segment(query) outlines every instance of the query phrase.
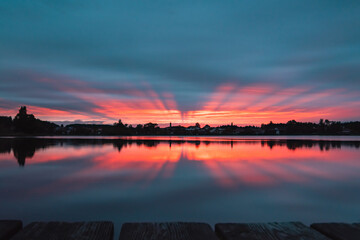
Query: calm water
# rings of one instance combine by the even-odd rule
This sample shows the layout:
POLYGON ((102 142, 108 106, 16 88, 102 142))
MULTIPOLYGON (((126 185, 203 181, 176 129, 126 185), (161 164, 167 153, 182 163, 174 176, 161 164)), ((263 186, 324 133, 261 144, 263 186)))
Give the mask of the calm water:
POLYGON ((76 139, 58 138, 32 138, 26 139, 0 138, 0 218, 20 218, 26 223, 37 220, 63 220, 67 221, 90 220, 110 220, 114 222, 117 234, 123 221, 199 221, 213 224, 217 222, 256 222, 297 220, 306 223, 321 221, 342 221, 351 222, 360 220, 360 137, 300 137, 296 140, 291 140, 286 137, 267 139, 256 138, 206 137, 171 137, 103 138, 90 139, 85 137, 76 139))

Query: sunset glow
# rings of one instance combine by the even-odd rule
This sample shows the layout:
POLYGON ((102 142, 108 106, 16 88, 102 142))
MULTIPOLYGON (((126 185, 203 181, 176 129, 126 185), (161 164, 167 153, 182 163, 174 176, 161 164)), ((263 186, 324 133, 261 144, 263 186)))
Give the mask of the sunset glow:
POLYGON ((312 222, 351 223, 358 223, 360 207, 360 1, 296 1, 282 0, 226 1, 211 0, 201 1, 135 1, 131 0, 43 1, 6 0, 0 3, 0 220, 5 218, 4 226, 13 226, 14 236, 44 239, 49 237, 67 239, 76 237, 84 239, 90 236, 107 239, 146 238, 171 238, 180 236, 205 238, 258 237, 273 234, 275 238, 297 235, 317 234, 301 225, 313 227, 312 222), (216 223, 253 223, 244 228, 216 223), (26 232, 29 226, 34 226, 36 231, 26 232))
MULTIPOLYGON (((61 122, 70 121, 95 122, 111 124, 120 119, 127 124, 143 124, 149 122, 154 122, 164 126, 170 123, 188 126, 197 122, 214 126, 233 123, 240 125, 257 125, 270 122, 286 122, 290 120, 317 122, 320 118, 335 120, 348 120, 360 118, 359 112, 352 109, 360 109, 360 100, 356 99, 358 92, 341 89, 332 89, 319 91, 303 88, 281 88, 275 85, 263 87, 257 85, 244 87, 226 84, 218 86, 214 92, 207 97, 201 102, 194 104, 193 110, 183 111, 179 110, 173 95, 169 92, 161 92, 157 93, 147 85, 143 90, 132 88, 125 92, 118 94, 113 94, 97 89, 88 86, 87 82, 72 81, 58 82, 48 79, 44 81, 37 81, 56 88, 59 93, 69 95, 83 104, 87 106, 86 110, 73 110, 62 107, 44 107, 33 105, 28 106, 29 111, 39 118, 50 121, 61 122), (334 96, 338 100, 334 102, 334 96), (83 87, 78 89, 79 84, 83 87)), ((14 116, 17 112, 17 108, 21 103, 11 102, 8 108, 0 108, 1 114, 14 116)))
POLYGON ((285 123, 290 120, 317 122, 322 119, 333 121, 356 121, 360 119, 360 87, 359 54, 360 32, 357 24, 360 5, 353 1, 345 4, 317 2, 313 4, 280 2, 274 12, 268 11, 275 5, 266 1, 225 3, 213 1, 207 4, 165 3, 142 4, 130 1, 97 3, 91 0, 85 9, 75 3, 57 4, 52 2, 35 5, 24 2, 9 2, 1 4, 0 27, 0 115, 14 117, 20 106, 27 106, 30 113, 41 119, 61 124, 83 123, 112 124, 120 119, 125 123, 134 125, 152 122, 164 127, 170 124, 188 126, 199 122, 203 127, 206 123, 213 127, 232 123, 241 126, 268 123, 285 123))

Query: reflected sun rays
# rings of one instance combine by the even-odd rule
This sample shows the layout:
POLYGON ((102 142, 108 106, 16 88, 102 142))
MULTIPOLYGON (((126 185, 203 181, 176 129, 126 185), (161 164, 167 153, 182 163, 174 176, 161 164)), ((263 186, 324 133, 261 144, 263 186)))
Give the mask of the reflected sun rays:
MULTIPOLYGON (((357 160, 358 149, 343 147, 338 149, 338 144, 315 142, 303 144, 276 140, 241 140, 229 141, 211 140, 205 138, 200 141, 175 140, 157 140, 152 143, 147 140, 110 140, 93 146, 82 143, 78 146, 55 144, 29 155, 25 163, 25 168, 50 165, 68 167, 67 175, 31 190, 32 193, 41 194, 59 190, 72 191, 111 180, 112 184, 131 187, 135 186, 144 188, 158 181, 173 181, 177 178, 187 178, 188 174, 208 176, 213 183, 222 188, 238 188, 244 186, 270 186, 287 183, 307 184, 317 179, 332 180, 339 180, 354 177, 358 172, 360 164, 357 160), (322 144, 328 144, 330 148, 324 152, 322 144)), ((0 154, 0 164, 7 167, 11 155, 20 150, 14 149, 0 154)))

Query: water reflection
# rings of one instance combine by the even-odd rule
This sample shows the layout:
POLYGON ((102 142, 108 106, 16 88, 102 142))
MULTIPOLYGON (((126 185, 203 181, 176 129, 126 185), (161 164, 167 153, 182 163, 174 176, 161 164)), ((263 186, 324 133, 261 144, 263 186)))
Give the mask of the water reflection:
POLYGON ((149 138, 141 137, 133 139, 121 138, 92 139, 24 138, 0 138, 0 218, 20 218, 26 222, 35 221, 63 220, 72 221, 97 220, 113 220, 118 228, 124 221, 201 221, 213 224, 222 221, 230 222, 301 221, 307 223, 319 221, 356 221, 360 213, 360 174, 360 141, 330 140, 243 139, 223 139, 207 137, 191 138, 149 138))
MULTIPOLYGON (((210 145, 217 145, 230 146, 231 149, 238 145, 257 145, 261 144, 261 147, 267 147, 272 150, 275 147, 285 147, 289 150, 294 151, 298 149, 308 149, 317 148, 321 151, 329 151, 335 149, 341 149, 341 147, 355 148, 360 149, 360 141, 329 141, 319 140, 315 141, 311 140, 286 140, 282 139, 278 140, 207 140, 156 140, 148 139, 144 140, 122 139, 56 139, 52 138, 48 139, 44 138, 4 138, 0 140, 0 153, 9 153, 13 152, 14 157, 17 159, 19 166, 24 166, 27 159, 33 158, 36 152, 40 150, 44 150, 49 148, 71 146, 76 147, 103 146, 107 146, 111 145, 120 152, 124 148, 134 145, 139 148, 143 146, 147 148, 152 148, 155 150, 159 144, 166 145, 170 148, 185 144, 188 146, 194 146, 198 150, 202 145, 203 147, 199 150, 206 151, 197 155, 201 156, 204 154, 209 155, 207 147, 210 145)), ((153 151, 152 154, 159 155, 159 152, 153 151)), ((210 159, 216 157, 216 155, 207 157, 210 159)))
POLYGON ((58 191, 70 184, 77 189, 96 182, 107 184, 107 179, 111 176, 113 181, 129 186, 140 183, 145 185, 150 184, 156 179, 165 179, 177 177, 176 173, 202 175, 210 177, 215 184, 224 188, 237 188, 241 186, 266 186, 288 182, 306 183, 317 178, 326 179, 336 179, 348 178, 354 174, 353 169, 360 168, 360 164, 357 160, 360 146, 359 141, 343 141, 277 140, 250 140, 228 139, 224 140, 212 139, 148 139, 80 139, 11 138, 0 140, 1 146, 1 152, 8 156, 12 153, 19 166, 56 163, 61 165, 65 163, 80 164, 75 168, 66 170, 72 173, 64 174, 61 180, 49 188, 58 191), (189 164, 189 169, 183 170, 181 169, 189 164))

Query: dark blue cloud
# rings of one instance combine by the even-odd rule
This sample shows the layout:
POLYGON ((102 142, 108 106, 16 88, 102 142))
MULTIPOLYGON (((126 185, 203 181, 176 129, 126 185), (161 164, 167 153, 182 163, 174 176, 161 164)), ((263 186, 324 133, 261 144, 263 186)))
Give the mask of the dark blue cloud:
MULTIPOLYGON (((128 93, 128 83, 140 90, 146 81, 156 93, 171 92, 174 96, 179 110, 184 112, 201 108, 202 104, 217 87, 225 83, 232 83, 238 86, 245 86, 255 84, 271 84, 284 87, 308 87, 313 91, 341 88, 350 91, 360 91, 360 1, 287 1, 283 0, 271 1, 158 1, 85 1, 32 1, 14 0, 0 2, 0 79, 3 86, 0 90, 0 98, 46 106, 89 110, 93 107, 84 101, 62 93, 55 87, 34 82, 18 72, 30 71, 43 76, 57 76, 58 81, 64 78, 81 80, 96 88, 114 95, 128 93), (43 102, 51 96, 53 101, 43 102)), ((354 101, 360 101, 359 95, 354 101)))

